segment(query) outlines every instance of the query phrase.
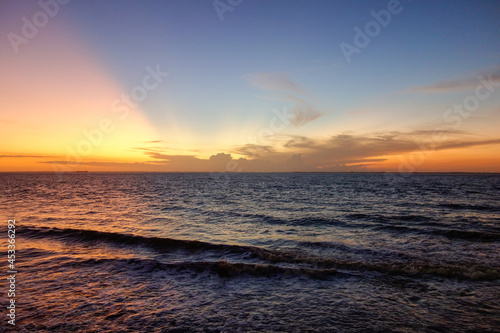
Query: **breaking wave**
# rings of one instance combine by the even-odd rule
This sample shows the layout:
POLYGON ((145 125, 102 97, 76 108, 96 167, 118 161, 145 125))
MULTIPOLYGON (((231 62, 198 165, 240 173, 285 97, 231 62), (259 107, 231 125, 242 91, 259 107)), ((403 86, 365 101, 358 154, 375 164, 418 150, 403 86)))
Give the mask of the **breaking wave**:
POLYGON ((321 247, 326 248, 337 247, 344 252, 364 253, 363 259, 344 259, 312 254, 302 249, 275 250, 252 246, 225 244, 157 237, 149 237, 119 233, 90 230, 48 228, 44 227, 22 227, 18 230, 24 237, 39 238, 51 237, 59 240, 84 243, 95 242, 103 242, 125 247, 137 246, 146 247, 158 252, 177 251, 197 252, 214 251, 222 257, 228 254, 241 255, 241 259, 250 257, 261 261, 257 263, 233 262, 225 260, 211 261, 205 260, 168 263, 150 259, 88 259, 86 263, 100 263, 111 260, 117 260, 128 265, 142 265, 152 270, 163 269, 172 270, 187 269, 197 271, 211 271, 223 277, 232 277, 245 274, 259 276, 284 275, 303 275, 315 278, 322 278, 359 272, 370 272, 393 275, 412 276, 422 276, 426 275, 469 280, 494 280, 500 278, 500 267, 471 264, 428 263, 409 256, 401 257, 395 254, 391 257, 386 257, 382 260, 376 256, 371 255, 372 250, 366 249, 356 249, 344 244, 340 245, 324 242, 318 242, 302 244, 311 247, 321 247))

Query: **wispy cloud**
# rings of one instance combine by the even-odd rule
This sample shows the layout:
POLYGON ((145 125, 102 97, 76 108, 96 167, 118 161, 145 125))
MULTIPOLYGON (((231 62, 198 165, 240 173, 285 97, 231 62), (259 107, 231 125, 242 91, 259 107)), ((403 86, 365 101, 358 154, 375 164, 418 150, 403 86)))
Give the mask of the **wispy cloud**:
POLYGON ((50 155, 0 155, 0 158, 54 158, 58 156, 50 155))
POLYGON ((130 149, 130 150, 134 151, 138 151, 155 152, 163 152, 167 150, 163 148, 150 148, 138 147, 135 147, 130 149))
POLYGON ((268 145, 246 144, 245 145, 237 147, 236 149, 231 152, 233 153, 237 153, 237 154, 245 156, 254 158, 266 155, 267 156, 274 153, 274 149, 270 146, 268 145))
POLYGON ((311 149, 315 148, 316 142, 316 141, 310 138, 308 138, 304 136, 288 136, 289 138, 284 145, 284 147, 289 148, 306 148, 311 149))
POLYGON ((294 105, 289 112, 295 116, 290 120, 292 124, 297 127, 302 126, 318 118, 324 114, 320 112, 313 106, 302 99, 288 94, 288 98, 294 101, 294 105))
POLYGON ((468 135, 472 134, 468 132, 463 130, 451 129, 417 129, 419 130, 415 130, 408 132, 403 133, 399 132, 393 132, 395 136, 396 135, 405 135, 419 137, 425 137, 434 136, 438 134, 441 135, 468 135))
MULTIPOLYGON (((200 152, 197 150, 189 149, 191 150, 173 148, 169 147, 154 147, 148 146, 150 147, 134 147, 130 149, 130 151, 134 151, 153 152, 160 152, 179 151, 184 151, 182 152, 188 151, 196 153, 200 152)), ((160 142, 164 142, 162 141, 157 141, 160 142)), ((150 143, 152 142, 148 142, 146 143, 150 143)))
POLYGON ((293 104, 289 111, 294 117, 290 119, 291 124, 297 127, 302 126, 318 118, 323 115, 317 108, 304 99, 307 98, 312 98, 308 91, 299 84, 290 79, 286 74, 280 73, 258 73, 256 74, 250 74, 245 76, 245 79, 258 89, 266 91, 270 91, 279 94, 272 97, 262 96, 263 99, 270 99, 279 100, 293 104))
POLYGON ((500 139, 494 139, 493 140, 489 140, 467 141, 452 141, 443 143, 439 145, 437 145, 436 150, 453 149, 460 148, 464 148, 478 146, 493 145, 500 144, 500 139))
POLYGON ((385 133, 378 133, 363 135, 340 134, 321 139, 315 139, 302 136, 290 136, 281 146, 271 150, 267 146, 261 147, 251 147, 247 145, 234 149, 240 153, 257 151, 258 153, 244 155, 250 158, 272 161, 284 161, 292 155, 300 155, 303 163, 301 171, 328 170, 337 170, 338 166, 344 170, 346 166, 357 168, 366 167, 386 160, 385 156, 405 154, 427 149, 436 151, 471 147, 496 145, 500 144, 500 139, 480 140, 474 140, 468 139, 469 133, 454 130, 444 131, 440 134, 446 133, 446 139, 439 142, 433 140, 437 132, 426 130, 417 130, 408 132, 401 132, 393 131, 385 133))
MULTIPOLYGON (((315 139, 304 136, 282 136, 280 145, 263 145, 247 144, 234 147, 229 153, 221 152, 214 154, 208 158, 201 158, 194 155, 174 155, 152 150, 135 148, 144 153, 150 160, 146 162, 134 163, 127 163, 108 161, 84 161, 73 164, 100 167, 119 168, 132 171, 156 171, 173 172, 177 171, 198 172, 220 172, 241 170, 245 172, 332 171, 362 171, 367 169, 387 160, 389 156, 400 155, 415 152, 424 149, 436 151, 484 146, 500 145, 500 138, 494 138, 486 140, 476 140, 470 139, 470 134, 465 132, 450 130, 441 142, 434 141, 435 132, 427 130, 417 130, 408 132, 401 132, 395 131, 360 135, 348 134, 339 134, 320 139, 315 139), (236 158, 230 153, 245 156, 241 158, 236 158)), ((44 161, 40 163, 72 164, 65 161, 44 161)))
POLYGON ((468 90, 476 88, 481 83, 480 78, 485 79, 492 83, 500 83, 500 67, 494 67, 477 72, 475 76, 468 77, 461 79, 452 79, 440 81, 429 85, 422 86, 416 87, 409 89, 409 92, 444 92, 451 91, 468 90))
POLYGON ((286 74, 282 73, 258 73, 246 75, 244 78, 250 82, 254 86, 262 90, 271 90, 281 92, 290 92, 305 95, 309 95, 307 91, 303 87, 297 83, 291 80, 286 74))

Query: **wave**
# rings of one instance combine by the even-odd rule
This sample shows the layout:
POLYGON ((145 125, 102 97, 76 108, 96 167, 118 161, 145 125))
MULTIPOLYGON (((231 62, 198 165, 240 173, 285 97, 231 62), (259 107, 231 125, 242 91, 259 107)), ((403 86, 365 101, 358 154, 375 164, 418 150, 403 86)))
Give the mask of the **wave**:
MULTIPOLYGON (((457 230, 448 230, 442 229, 443 224, 433 221, 431 217, 420 215, 388 215, 356 213, 345 215, 351 221, 347 222, 336 219, 317 217, 308 217, 292 219, 279 218, 261 214, 244 214, 231 211, 231 215, 253 219, 257 219, 267 224, 276 225, 303 226, 331 226, 354 229, 365 229, 378 230, 398 234, 404 233, 429 235, 445 237, 449 239, 461 239, 476 242, 494 242, 500 240, 500 233, 495 231, 457 230), (410 224, 402 225, 406 222, 416 222, 410 224)), ((220 218, 224 217, 226 213, 220 213, 220 218)))
MULTIPOLYGON (((319 217, 312 216, 308 217, 296 218, 281 218, 263 214, 256 214, 233 212, 223 212, 225 213, 220 213, 219 217, 223 217, 226 215, 230 215, 244 218, 249 219, 253 219, 261 221, 267 224, 281 225, 302 226, 330 226, 353 227, 348 223, 335 219, 319 217)), ((210 214, 214 214, 213 212, 210 214)))
POLYGON ((442 235, 450 239, 459 239, 479 241, 486 242, 496 242, 500 241, 500 233, 496 232, 474 231, 462 230, 458 230, 453 229, 449 230, 440 230, 433 232, 436 234, 442 235))
POLYGON ((437 206, 447 208, 454 210, 472 210, 481 211, 498 212, 500 211, 500 207, 489 206, 483 205, 476 205, 464 204, 448 203, 444 203, 437 206))
POLYGON ((195 252, 193 251, 213 250, 237 254, 242 254, 252 251, 252 247, 248 247, 235 245, 217 244, 192 240, 184 240, 169 238, 140 236, 113 232, 109 232, 90 230, 64 228, 66 229, 43 227, 27 227, 23 226, 18 228, 20 232, 25 236, 32 237, 51 237, 66 240, 75 240, 83 242, 89 242, 102 241, 120 245, 136 245, 145 246, 155 250, 176 250, 180 249, 195 252))
POLYGON ((335 251, 340 253, 361 255, 382 258, 380 257, 386 258, 390 256, 394 258, 409 260, 417 260, 417 258, 413 256, 398 251, 383 249, 381 249, 378 251, 374 249, 355 246, 351 246, 346 244, 337 242, 321 241, 304 241, 299 243, 300 246, 314 249, 327 249, 335 251))
MULTIPOLYGON (((300 276, 305 276, 315 279, 321 279, 353 277, 364 271, 369 271, 394 276, 418 277, 433 276, 465 280, 493 281, 500 278, 500 273, 498 269, 480 267, 444 266, 436 266, 413 263, 387 263, 383 264, 355 263, 337 263, 338 268, 310 268, 283 266, 267 264, 232 263, 224 260, 220 261, 181 262, 167 263, 152 259, 132 258, 134 259, 84 259, 77 263, 83 265, 112 264, 111 269, 128 271, 132 270, 149 273, 156 271, 165 271, 181 273, 185 271, 199 273, 208 272, 216 274, 220 277, 229 278, 248 276, 267 277, 300 276), (350 272, 340 271, 347 268, 352 269, 350 272)), ((68 265, 74 268, 76 263, 67 261, 61 265, 68 265)))
MULTIPOLYGON (((362 224, 358 223, 351 226, 397 233, 408 233, 428 235, 441 236, 451 239, 460 239, 478 242, 491 242, 500 241, 500 232, 493 230, 470 230, 448 229, 443 229, 446 225, 437 222, 428 217, 420 215, 405 215, 393 216, 358 214, 349 214, 348 217, 359 220, 375 222, 370 224, 362 224), (415 223, 403 225, 397 222, 417 222, 415 223)), ((489 210, 495 209, 491 207, 477 206, 489 210)))
MULTIPOLYGON (((230 278, 248 275, 262 277, 293 276, 306 276, 317 279, 324 279, 339 275, 346 276, 347 274, 338 272, 337 270, 332 268, 328 269, 299 268, 265 264, 233 263, 224 260, 220 261, 183 262, 165 263, 152 259, 142 259, 134 258, 132 259, 86 259, 79 262, 80 265, 112 264, 119 269, 130 270, 130 268, 143 272, 166 271, 175 271, 179 272, 186 271, 193 271, 199 273, 208 271, 216 274, 221 277, 230 278)), ((75 267, 74 262, 70 266, 75 267)))
POLYGON ((361 220, 365 220, 377 222, 397 221, 414 222, 425 222, 433 220, 429 217, 421 215, 394 215, 396 216, 388 215, 372 215, 361 213, 352 213, 354 214, 349 214, 345 217, 352 219, 361 220))
MULTIPOLYGON (((366 255, 361 259, 340 259, 311 254, 302 249, 275 250, 243 245, 217 244, 192 240, 185 240, 166 238, 142 236, 90 230, 49 228, 45 227, 28 227, 24 226, 19 228, 19 232, 24 236, 38 238, 50 237, 68 241, 89 242, 105 242, 124 246, 128 245, 146 247, 158 251, 180 250, 194 252, 215 251, 221 257, 226 254, 240 254, 246 259, 260 259, 262 263, 230 263, 226 261, 212 262, 208 261, 162 264, 158 267, 168 268, 183 267, 187 269, 208 269, 222 276, 234 276, 240 274, 248 274, 266 276, 266 274, 284 274, 307 275, 313 277, 323 277, 339 274, 338 270, 344 270, 361 272, 368 271, 391 275, 414 276, 428 275, 449 278, 473 280, 494 280, 500 278, 500 268, 495 266, 487 266, 470 263, 459 263, 455 264, 422 262, 415 258, 408 257, 402 258, 377 258, 369 254, 370 250, 366 250, 366 255)), ((348 251, 353 250, 344 244, 341 250, 348 251)), ((311 243, 311 245, 322 246, 322 243, 311 243)), ((133 260, 147 260, 145 259, 129 259, 133 260)))
POLYGON ((376 230, 381 230, 390 232, 401 233, 409 233, 426 235, 441 236, 445 237, 449 239, 458 239, 465 240, 473 242, 482 242, 487 243, 492 242, 496 242, 500 241, 500 232, 490 231, 464 230, 452 229, 426 228, 418 228, 399 225, 380 225, 375 227, 376 230))

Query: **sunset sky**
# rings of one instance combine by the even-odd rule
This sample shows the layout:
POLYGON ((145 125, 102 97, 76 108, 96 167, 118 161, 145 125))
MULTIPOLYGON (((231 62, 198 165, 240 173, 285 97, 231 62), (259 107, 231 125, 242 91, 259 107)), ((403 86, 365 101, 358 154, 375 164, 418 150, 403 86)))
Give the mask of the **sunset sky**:
POLYGON ((139 1, 7 1, 0 2, 0 171, 264 171, 435 171, 500 172, 500 1, 273 1, 269 0, 139 1))

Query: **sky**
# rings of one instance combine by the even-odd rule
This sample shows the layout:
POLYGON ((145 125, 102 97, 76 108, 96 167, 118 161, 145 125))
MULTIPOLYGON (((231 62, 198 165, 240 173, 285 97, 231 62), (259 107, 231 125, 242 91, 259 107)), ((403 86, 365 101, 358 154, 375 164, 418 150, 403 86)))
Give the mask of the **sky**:
POLYGON ((53 0, 25 1, 5 0, 0 3, 0 164, 0 171, 46 171, 59 173, 81 171, 215 172, 500 172, 500 3, 496 1, 398 1, 200 0, 180 1, 83 1, 53 0))

